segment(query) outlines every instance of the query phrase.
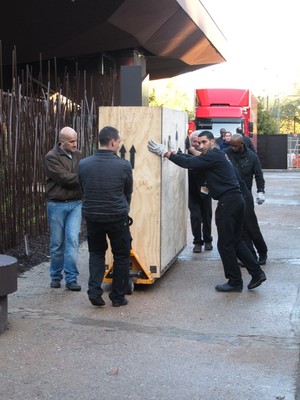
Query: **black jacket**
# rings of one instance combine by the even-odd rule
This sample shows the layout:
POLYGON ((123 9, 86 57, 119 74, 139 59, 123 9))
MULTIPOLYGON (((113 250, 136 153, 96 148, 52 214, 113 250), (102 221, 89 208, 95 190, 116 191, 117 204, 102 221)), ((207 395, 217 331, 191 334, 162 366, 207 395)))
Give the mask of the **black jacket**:
POLYGON ((245 136, 243 134, 243 142, 246 147, 248 147, 248 148, 256 153, 256 150, 253 144, 251 139, 249 138, 251 137, 245 136))
POLYGON ((58 143, 54 148, 47 153, 45 157, 44 164, 46 176, 46 197, 48 201, 52 201, 81 200, 82 196, 77 174, 79 163, 82 157, 81 153, 78 151, 72 152, 72 160, 60 147, 58 143))
POLYGON ((179 166, 188 169, 194 169, 197 171, 202 172, 211 196, 212 198, 217 200, 227 192, 240 192, 239 183, 233 166, 229 160, 226 157, 224 152, 216 148, 214 148, 199 156, 192 156, 188 157, 185 155, 175 154, 171 154, 170 160, 179 166))
POLYGON ((83 194, 82 214, 85 218, 101 222, 110 222, 119 220, 128 215, 131 196, 133 189, 133 184, 132 169, 130 163, 126 160, 119 158, 113 151, 100 149, 96 151, 93 155, 80 161, 78 175, 83 194))
POLYGON ((227 149, 230 147, 231 147, 231 146, 230 142, 225 141, 223 140, 219 147, 221 151, 222 150, 225 151, 227 149))
POLYGON ((264 179, 260 161, 258 155, 244 145, 244 150, 240 153, 241 152, 236 153, 230 148, 225 151, 231 161, 236 167, 241 177, 245 182, 248 190, 252 191, 253 177, 255 177, 257 189, 257 192, 264 192, 265 188, 265 181, 264 179))
MULTIPOLYGON (((188 171, 188 188, 189 196, 191 196, 195 198, 200 198, 203 196, 207 196, 206 194, 202 195, 201 192, 201 186, 206 186, 206 182, 202 172, 198 172, 200 170, 190 169, 188 171)), ((189 158, 192 154, 182 153, 180 150, 176 153, 182 155, 185 157, 189 158)), ((200 149, 201 148, 195 147, 195 149, 199 151, 200 149)))

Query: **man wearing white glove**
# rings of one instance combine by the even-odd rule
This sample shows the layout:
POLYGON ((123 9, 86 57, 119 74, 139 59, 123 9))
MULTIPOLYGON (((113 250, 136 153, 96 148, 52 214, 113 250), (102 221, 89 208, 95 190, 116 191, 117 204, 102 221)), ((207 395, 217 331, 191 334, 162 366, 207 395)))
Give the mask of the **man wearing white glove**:
POLYGON ((247 287, 251 290, 261 285, 266 279, 266 275, 242 239, 243 222, 245 210, 245 201, 240 189, 240 186, 235 168, 222 151, 216 148, 214 136, 212 132, 208 131, 204 131, 199 134, 199 143, 200 151, 191 148, 192 155, 180 154, 169 151, 162 145, 151 140, 148 144, 149 151, 166 158, 182 168, 191 169, 204 174, 209 192, 212 198, 219 201, 215 214, 218 233, 218 241, 217 246, 223 264, 225 276, 228 280, 226 283, 218 285, 214 288, 219 292, 241 292, 243 289, 243 281, 240 266, 239 268, 238 259, 244 264, 252 278, 247 287))
POLYGON ((161 144, 151 140, 148 143, 148 150, 162 157, 168 152, 172 152, 174 151, 174 147, 172 143, 170 137, 167 144, 168 145, 161 144))
POLYGON ((265 200, 265 196, 264 192, 259 192, 257 193, 257 197, 256 201, 258 205, 259 205, 263 204, 265 200))
MULTIPOLYGON (((257 189, 256 202, 259 205, 263 204, 265 200, 265 182, 259 158, 257 154, 244 145, 243 136, 239 134, 234 134, 230 140, 231 148, 227 149, 226 153, 231 161, 237 169, 241 177, 244 181, 250 193, 252 192, 253 176, 255 179, 257 189)), ((268 248, 261 232, 254 209, 254 206, 250 207, 247 207, 244 226, 243 238, 255 257, 257 257, 260 265, 264 265, 266 264, 268 248)))
POLYGON ((168 152, 168 147, 162 144, 156 142, 152 140, 151 139, 148 143, 148 147, 149 151, 150 151, 162 157, 168 152))

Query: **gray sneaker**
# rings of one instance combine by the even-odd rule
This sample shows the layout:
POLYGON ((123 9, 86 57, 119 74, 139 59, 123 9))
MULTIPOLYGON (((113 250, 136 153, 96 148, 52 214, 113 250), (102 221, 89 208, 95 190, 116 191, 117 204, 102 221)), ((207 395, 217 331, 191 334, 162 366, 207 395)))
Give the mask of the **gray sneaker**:
POLYGON ((209 251, 213 250, 213 247, 211 242, 206 242, 204 246, 205 250, 209 251))
POLYGON ((53 280, 55 279, 51 280, 50 287, 53 288, 60 288, 61 286, 61 284, 59 280, 53 280))
POLYGON ((81 286, 75 281, 71 281, 73 282, 66 283, 66 288, 72 291, 81 291, 81 286))
POLYGON ((193 253, 201 253, 202 251, 202 246, 201 244, 197 244, 197 242, 194 246, 193 251, 193 253))

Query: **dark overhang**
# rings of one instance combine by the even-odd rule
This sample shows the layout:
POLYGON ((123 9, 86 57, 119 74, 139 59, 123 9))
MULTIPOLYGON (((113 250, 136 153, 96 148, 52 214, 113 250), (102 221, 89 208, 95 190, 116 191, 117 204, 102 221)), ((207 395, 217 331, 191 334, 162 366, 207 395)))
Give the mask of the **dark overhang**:
POLYGON ((225 61, 225 46, 226 42, 222 34, 200 1, 195 0, 38 0, 12 0, 6 3, 0 26, 0 39, 2 43, 2 65, 9 65, 12 61, 12 51, 16 46, 17 52, 17 62, 24 64, 38 61, 42 55, 43 60, 55 57, 64 59, 108 52, 113 52, 129 49, 139 49, 145 56, 147 61, 146 68, 151 79, 165 78, 188 72, 225 61))

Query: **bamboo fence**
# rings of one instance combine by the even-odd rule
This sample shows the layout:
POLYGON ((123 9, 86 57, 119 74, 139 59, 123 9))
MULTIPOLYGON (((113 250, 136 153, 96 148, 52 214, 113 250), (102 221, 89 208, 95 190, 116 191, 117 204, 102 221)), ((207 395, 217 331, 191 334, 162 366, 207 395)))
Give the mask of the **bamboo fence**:
POLYGON ((60 130, 65 126, 71 126, 78 134, 78 147, 86 157, 92 153, 97 144, 97 115, 95 101, 86 97, 86 76, 84 71, 82 75, 76 67, 76 74, 71 78, 66 70, 62 79, 58 76, 55 59, 48 67, 46 82, 44 81, 41 61, 39 75, 34 77, 31 69, 27 66, 24 70, 17 72, 16 53, 14 49, 12 57, 12 83, 10 91, 3 91, 2 76, 2 66, 0 58, 0 178, 1 185, 0 196, 0 253, 4 253, 9 249, 24 243, 24 251, 27 252, 27 244, 31 237, 45 234, 48 230, 45 203, 45 177, 43 165, 43 159, 47 152, 56 144, 60 130), (79 98, 79 85, 83 87, 82 98, 79 98), (50 82, 50 76, 54 77, 54 82, 50 82))

